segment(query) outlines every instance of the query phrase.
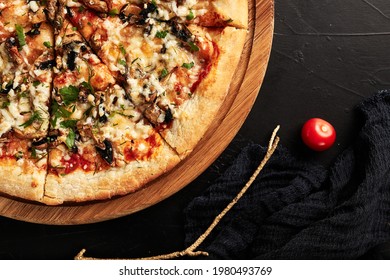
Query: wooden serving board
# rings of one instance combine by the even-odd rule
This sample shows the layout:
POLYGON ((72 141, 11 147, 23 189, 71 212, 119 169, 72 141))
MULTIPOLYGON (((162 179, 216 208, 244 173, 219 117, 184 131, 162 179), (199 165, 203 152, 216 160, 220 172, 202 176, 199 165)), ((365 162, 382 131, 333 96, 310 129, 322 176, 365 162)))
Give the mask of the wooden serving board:
POLYGON ((274 27, 274 0, 249 0, 249 30, 246 43, 239 66, 233 79, 229 93, 218 116, 204 137, 199 143, 193 152, 182 162, 170 172, 150 183, 143 189, 135 193, 105 201, 96 202, 80 205, 64 206, 48 206, 15 200, 5 197, 0 197, 0 215, 15 219, 34 223, 64 225, 93 223, 120 217, 136 212, 151 206, 172 195, 187 185, 204 171, 226 148, 241 127, 249 113, 257 96, 264 77, 270 54, 274 27))

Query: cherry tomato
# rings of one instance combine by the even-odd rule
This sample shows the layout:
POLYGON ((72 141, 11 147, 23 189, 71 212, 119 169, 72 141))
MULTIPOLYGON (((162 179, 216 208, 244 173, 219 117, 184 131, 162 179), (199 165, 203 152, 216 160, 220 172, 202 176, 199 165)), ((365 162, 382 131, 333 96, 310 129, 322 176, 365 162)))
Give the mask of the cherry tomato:
POLYGON ((301 132, 301 136, 304 143, 310 148, 316 151, 323 151, 329 149, 334 143, 336 139, 336 132, 333 126, 328 122, 322 119, 318 118, 312 118, 307 121, 303 126, 301 132))

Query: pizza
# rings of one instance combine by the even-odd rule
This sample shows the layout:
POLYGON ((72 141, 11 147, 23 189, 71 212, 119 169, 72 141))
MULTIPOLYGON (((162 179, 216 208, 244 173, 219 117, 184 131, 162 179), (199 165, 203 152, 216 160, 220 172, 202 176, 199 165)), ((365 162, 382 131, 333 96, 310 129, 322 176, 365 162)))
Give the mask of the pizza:
POLYGON ((0 185, 0 193, 11 197, 50 205, 108 199, 136 191, 146 186, 149 182, 171 170, 191 153, 216 117, 225 98, 243 49, 248 28, 248 2, 241 0, 45 0, 38 1, 20 0, 16 1, 0 0, 0 173, 3 179, 0 185))

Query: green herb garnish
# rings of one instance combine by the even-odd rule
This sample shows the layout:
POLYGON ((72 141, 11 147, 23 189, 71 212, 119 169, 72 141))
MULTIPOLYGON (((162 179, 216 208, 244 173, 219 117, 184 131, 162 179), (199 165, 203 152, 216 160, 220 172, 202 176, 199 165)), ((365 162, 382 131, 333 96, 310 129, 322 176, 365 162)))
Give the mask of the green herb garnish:
POLYGON ((6 101, 2 103, 1 108, 3 109, 7 108, 10 104, 10 101, 6 101))
POLYGON ((25 36, 25 34, 22 26, 18 24, 16 24, 15 27, 16 32, 19 43, 19 46, 22 47, 26 45, 25 36))
POLYGON ((84 80, 81 84, 81 86, 88 90, 88 93, 93 94, 95 93, 95 91, 91 84, 85 81, 84 80))
POLYGON ((194 42, 190 41, 188 43, 189 47, 190 45, 190 50, 196 52, 200 50, 199 48, 194 42))
POLYGON ((117 9, 113 9, 109 11, 108 14, 109 16, 113 17, 119 14, 119 11, 117 9))
POLYGON ((75 128, 78 121, 79 120, 65 120, 61 122, 60 125, 63 128, 75 128))
POLYGON ((182 67, 187 68, 185 69, 190 69, 194 66, 194 62, 190 62, 192 63, 183 63, 182 67))
POLYGON ((43 44, 45 47, 50 48, 52 47, 51 43, 49 41, 45 41, 43 44))
POLYGON ((160 75, 160 79, 162 79, 166 77, 169 73, 169 71, 165 68, 161 71, 160 75))
POLYGON ((74 133, 73 129, 70 129, 66 139, 65 142, 65 143, 69 149, 72 149, 74 147, 75 143, 75 131, 74 133))
POLYGON ((168 31, 159 31, 157 32, 156 33, 156 37, 162 39, 166 37, 168 33, 168 31))
POLYGON ((20 126, 25 128, 31 125, 36 121, 42 121, 42 119, 41 115, 39 111, 34 111, 28 120, 24 123, 20 125, 20 126))
POLYGON ((31 158, 36 159, 37 157, 37 152, 35 148, 33 146, 31 149, 31 158))
POLYGON ((120 50, 123 55, 126 55, 126 51, 123 45, 121 44, 120 43, 119 48, 120 50))
POLYGON ((191 20, 195 18, 193 17, 195 17, 193 12, 191 9, 190 12, 186 17, 187 20, 191 20))
POLYGON ((126 66, 126 61, 122 59, 119 59, 118 61, 118 65, 119 64, 123 66, 126 66))
POLYGON ((79 93, 79 89, 76 87, 72 85, 60 89, 59 92, 65 105, 67 106, 77 101, 78 99, 79 93))
POLYGON ((61 106, 55 101, 53 101, 51 107, 51 115, 53 116, 50 122, 52 126, 52 127, 56 127, 57 122, 58 118, 62 117, 63 118, 69 118, 72 114, 72 113, 62 106, 61 106))

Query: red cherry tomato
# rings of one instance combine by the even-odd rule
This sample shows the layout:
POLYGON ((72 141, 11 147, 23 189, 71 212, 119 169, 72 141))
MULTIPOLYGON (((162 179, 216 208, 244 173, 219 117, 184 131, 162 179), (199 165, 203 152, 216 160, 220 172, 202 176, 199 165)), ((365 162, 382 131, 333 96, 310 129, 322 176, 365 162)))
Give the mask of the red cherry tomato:
POLYGON ((333 126, 328 122, 322 119, 318 118, 312 118, 307 121, 303 126, 301 132, 301 136, 304 143, 310 148, 316 151, 323 151, 329 149, 334 143, 336 139, 336 132, 333 126))

